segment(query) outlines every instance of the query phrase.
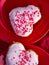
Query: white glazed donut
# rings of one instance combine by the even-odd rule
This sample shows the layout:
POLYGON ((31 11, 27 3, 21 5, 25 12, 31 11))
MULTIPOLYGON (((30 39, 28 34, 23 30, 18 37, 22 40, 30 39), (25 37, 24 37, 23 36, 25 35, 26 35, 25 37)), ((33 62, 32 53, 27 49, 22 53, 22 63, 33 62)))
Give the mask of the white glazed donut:
POLYGON ((40 20, 41 18, 41 14, 39 8, 33 5, 29 5, 26 7, 19 7, 12 10, 9 14, 10 21, 14 31, 18 36, 26 37, 30 35, 32 33, 33 29, 33 24, 34 24, 40 20))
POLYGON ((7 53, 6 58, 6 65, 38 65, 38 56, 34 51, 30 50, 27 51, 21 43, 17 43, 17 42, 11 46, 10 47, 7 53))

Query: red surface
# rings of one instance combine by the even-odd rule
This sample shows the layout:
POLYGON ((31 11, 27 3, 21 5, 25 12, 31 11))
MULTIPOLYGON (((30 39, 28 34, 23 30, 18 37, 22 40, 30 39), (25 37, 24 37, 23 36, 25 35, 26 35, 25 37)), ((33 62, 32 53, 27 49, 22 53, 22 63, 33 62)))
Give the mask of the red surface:
MULTIPOLYGON (((48 8, 49 7, 48 4, 49 4, 49 1, 48 0, 38 0, 38 2, 35 3, 35 2, 33 2, 36 6, 40 6, 41 9, 41 12, 42 12, 42 19, 37 24, 34 25, 34 32, 31 34, 31 36, 28 37, 28 38, 22 38, 15 35, 15 33, 13 32, 11 25, 9 23, 10 23, 8 18, 8 13, 10 10, 8 11, 10 5, 10 8, 14 8, 12 7, 14 5, 18 6, 18 2, 17 3, 15 2, 15 4, 12 5, 12 3, 11 2, 9 3, 9 1, 17 1, 17 0, 7 0, 8 2, 5 3, 6 5, 4 5, 4 7, 2 8, 2 3, 3 3, 3 0, 0 0, 1 2, 0 3, 1 3, 1 6, 0 6, 0 14, 2 14, 0 15, 0 40, 2 40, 2 41, 0 41, 0 54, 3 54, 4 55, 7 53, 5 51, 6 51, 6 49, 9 47, 10 43, 12 43, 13 40, 20 41, 25 43, 28 43, 28 44, 24 44, 25 45, 26 49, 32 48, 31 49, 35 50, 36 53, 39 55, 39 65, 49 65, 49 32, 47 36, 46 33, 48 31, 48 25, 49 25, 49 18, 48 18, 49 17, 49 8, 48 8), (30 45, 33 44, 33 42, 34 42, 38 40, 39 42, 35 43, 34 45, 30 45), (43 38, 44 35, 46 35, 46 36, 43 38), (8 43, 5 43, 5 42, 8 42, 8 43), (41 40, 39 41, 40 38, 41 40), (10 4, 8 5, 8 3, 10 4), (2 11, 1 9, 3 9, 2 11), (42 40, 41 38, 43 38, 42 40), (3 41, 5 41, 4 43, 3 41), (1 12, 3 12, 1 13, 1 12), (17 5, 16 4, 17 4, 17 5), (29 42, 29 43, 28 42, 29 42), (8 43, 9 43, 9 44, 8 43)), ((0 65, 4 65, 2 64, 3 59, 2 58, 3 58, 3 56, 0 56, 0 65)), ((25 3, 24 0, 21 0, 23 3, 20 4, 19 7, 20 5, 26 5, 27 4, 27 2, 25 3)), ((31 2, 32 3, 33 0, 32 1, 31 0, 29 0, 29 3, 28 4, 31 2)), ((26 0, 27 1, 27 0, 26 0)), ((14 3, 14 2, 13 2, 14 3)))
POLYGON ((43 0, 40 1, 36 0, 38 1, 32 0, 23 0, 25 1, 21 0, 17 1, 18 0, 8 0, 3 4, 5 5, 0 8, 2 8, 1 12, 1 16, 0 27, 0 39, 5 41, 11 43, 14 41, 18 41, 23 43, 26 44, 32 44, 37 41, 41 39, 46 33, 48 30, 48 25, 49 21, 48 18, 49 14, 48 5, 48 1, 45 0, 41 1, 43 0), (17 36, 14 32, 11 26, 8 15, 9 15, 10 10, 14 8, 15 7, 24 6, 31 5, 29 4, 34 4, 34 5, 39 7, 41 10, 42 15, 42 19, 36 24, 34 26, 34 30, 32 34, 28 37, 25 38, 17 36), (12 2, 12 3, 11 4, 11 2, 12 2), (20 5, 20 3, 21 3, 21 4, 20 5), (1 30, 2 30, 2 31, 1 32, 1 30))
POLYGON ((48 53, 49 53, 49 31, 46 36, 41 39, 41 40, 34 44, 35 45, 43 49, 48 53))

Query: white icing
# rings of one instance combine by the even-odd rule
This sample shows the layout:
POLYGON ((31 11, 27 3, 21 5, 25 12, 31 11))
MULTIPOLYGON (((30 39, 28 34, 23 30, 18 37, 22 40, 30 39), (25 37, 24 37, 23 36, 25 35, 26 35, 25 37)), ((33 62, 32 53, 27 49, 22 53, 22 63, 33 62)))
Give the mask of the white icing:
POLYGON ((15 43, 17 44, 13 44, 9 49, 8 53, 7 54, 6 61, 6 65, 13 65, 13 64, 17 62, 15 61, 19 61, 19 57, 18 57, 20 52, 22 52, 22 50, 25 50, 24 46, 20 43, 15 43), (11 61, 12 57, 15 57, 15 59, 11 61))
POLYGON ((9 13, 9 18, 10 18, 11 24, 12 25, 13 29, 15 32, 18 35, 23 37, 26 37, 29 36, 32 32, 33 31, 33 24, 37 23, 41 19, 41 14, 39 8, 33 5, 28 5, 27 7, 19 7, 14 9, 9 13), (24 11, 27 12, 27 14, 25 13, 25 16, 22 16, 23 13, 24 13, 24 11), (27 29, 27 31, 24 33, 24 31, 27 29), (26 29, 22 30, 23 28, 24 27, 26 29), (27 21, 24 23, 24 20, 27 21), (32 14, 32 16, 30 16, 30 14, 32 14), (30 22, 32 25, 30 26, 30 22), (35 11, 37 12, 34 14, 35 11), (33 18, 30 20, 30 18, 33 18), (16 20, 19 20, 19 21, 16 21, 16 20), (20 25, 20 28, 19 28, 19 25, 20 25), (16 13, 18 14, 16 15, 16 13), (29 18, 28 15, 29 15, 29 18), (20 15, 21 14, 21 16, 20 15), (20 21, 20 20, 22 20, 20 21), (21 22, 22 21, 22 23, 21 22), (14 25, 14 24, 16 24, 14 25), (17 25, 15 26, 15 25, 17 25), (28 26, 26 27, 26 26, 28 26), (24 19, 25 18, 25 19, 24 19), (27 23, 26 22, 27 22, 27 23))
POLYGON ((12 46, 11 45, 6 56, 6 65, 18 65, 18 64, 21 65, 22 62, 23 65, 37 65, 38 64, 38 55, 34 51, 26 51, 26 49, 24 47, 21 43, 17 43, 12 45, 12 46), (24 63, 24 61, 26 62, 24 63), (22 60, 22 59, 24 59, 22 60), (25 60, 23 61, 23 60, 25 60), (16 64, 16 63, 18 63, 16 64), (30 56, 31 55, 31 56, 30 56), (21 61, 21 62, 20 61, 21 61), (24 64, 23 63, 24 63, 24 64))
POLYGON ((34 65, 35 65, 39 63, 38 60, 38 55, 33 51, 28 52, 30 51, 25 52, 27 53, 27 57, 28 56, 31 54, 32 55, 30 59, 29 57, 30 61, 31 62, 27 62, 31 64, 29 65, 32 65, 34 62, 34 65))

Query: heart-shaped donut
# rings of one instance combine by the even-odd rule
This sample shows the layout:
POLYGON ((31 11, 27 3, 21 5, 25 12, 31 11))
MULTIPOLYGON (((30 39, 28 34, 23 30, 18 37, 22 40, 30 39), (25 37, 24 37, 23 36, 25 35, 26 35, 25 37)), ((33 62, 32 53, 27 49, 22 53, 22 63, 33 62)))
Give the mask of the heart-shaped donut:
POLYGON ((19 7, 12 10, 9 14, 10 21, 14 31, 18 36, 26 37, 30 35, 32 33, 33 29, 33 24, 34 24, 40 20, 41 18, 41 14, 39 8, 33 5, 29 5, 26 7, 19 7))
POLYGON ((11 46, 10 47, 6 56, 6 65, 38 65, 38 55, 32 50, 26 50, 22 44, 17 42, 11 46))

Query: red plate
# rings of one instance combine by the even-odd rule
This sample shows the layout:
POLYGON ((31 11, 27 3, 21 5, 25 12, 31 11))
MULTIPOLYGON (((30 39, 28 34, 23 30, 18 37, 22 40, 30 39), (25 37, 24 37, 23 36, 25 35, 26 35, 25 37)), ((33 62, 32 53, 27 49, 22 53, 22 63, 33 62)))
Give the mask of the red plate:
POLYGON ((33 0, 7 0, 6 2, 5 0, 4 6, 2 3, 3 7, 2 5, 1 10, 2 8, 1 13, 0 27, 0 39, 9 43, 12 43, 14 41, 23 42, 21 43, 28 44, 32 44, 38 41, 47 33, 49 28, 48 27, 49 19, 48 21, 49 13, 49 6, 47 5, 49 5, 48 1, 44 0, 38 0, 40 1, 36 0, 37 1, 33 0), (9 13, 13 8, 23 6, 21 7, 26 6, 28 5, 34 5, 39 7, 41 11, 42 17, 40 21, 34 25, 34 30, 30 36, 26 37, 27 38, 17 36, 14 32, 10 23, 9 17, 9 13))

